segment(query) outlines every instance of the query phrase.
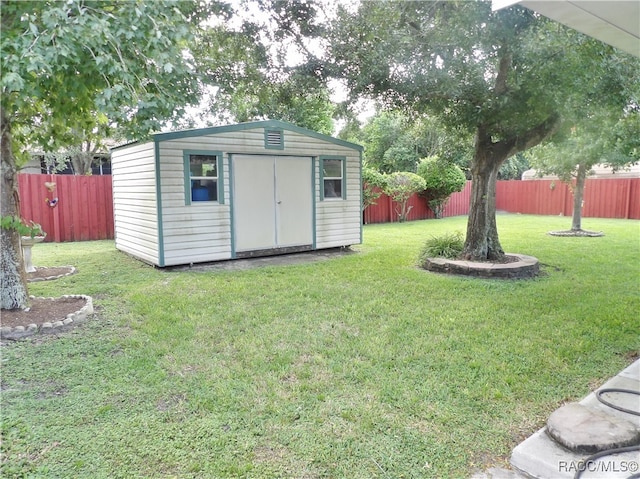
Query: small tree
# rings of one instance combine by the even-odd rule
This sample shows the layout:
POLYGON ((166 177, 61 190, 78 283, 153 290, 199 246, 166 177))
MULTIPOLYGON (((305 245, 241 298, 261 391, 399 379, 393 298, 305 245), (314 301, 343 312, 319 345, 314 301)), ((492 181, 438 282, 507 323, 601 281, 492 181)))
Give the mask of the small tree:
POLYGON ((421 177, 414 173, 408 172, 396 172, 386 176, 384 191, 398 205, 396 211, 400 222, 405 222, 412 207, 407 204, 413 194, 423 191, 426 186, 425 180, 421 177))
POLYGON ((436 218, 441 218, 443 209, 452 193, 461 191, 464 187, 466 182, 466 178, 460 167, 452 163, 442 160, 437 157, 433 156, 422 159, 418 165, 417 174, 425 180, 426 185, 425 189, 421 194, 426 200, 429 207, 433 212, 436 218))
POLYGON ((115 128, 109 122, 105 115, 98 113, 94 113, 96 124, 91 128, 68 128, 60 133, 59 139, 64 138, 65 144, 61 147, 49 151, 45 149, 45 161, 49 167, 55 171, 63 171, 67 168, 70 160, 72 169, 75 175, 91 175, 96 155, 109 150, 104 143, 106 139, 114 139, 114 135, 118 134, 115 128))
POLYGON ((529 154, 531 164, 542 174, 555 174, 570 187, 573 197, 573 207, 571 233, 582 233, 582 210, 586 177, 592 173, 592 167, 599 163, 612 167, 615 171, 640 161, 640 144, 637 133, 640 122, 640 115, 636 110, 617 116, 615 111, 602 110, 594 114, 588 115, 573 124, 564 135, 559 137, 556 141, 537 146, 529 154))

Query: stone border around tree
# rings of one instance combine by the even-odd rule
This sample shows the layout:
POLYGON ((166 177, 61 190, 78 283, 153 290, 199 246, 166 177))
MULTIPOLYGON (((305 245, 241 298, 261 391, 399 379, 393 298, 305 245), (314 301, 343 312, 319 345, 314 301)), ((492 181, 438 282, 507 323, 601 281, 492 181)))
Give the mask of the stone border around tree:
POLYGON ((40 267, 36 267, 36 269, 53 269, 68 268, 69 271, 63 274, 49 276, 29 279, 26 280, 29 282, 37 282, 53 280, 72 275, 78 272, 74 266, 61 266, 59 267, 52 268, 40 267))
POLYGON ((429 271, 440 273, 459 275, 484 278, 509 279, 523 279, 536 277, 540 270, 538 258, 526 255, 506 253, 508 257, 514 258, 517 260, 506 263, 476 262, 464 260, 455 260, 443 258, 427 258, 423 266, 423 268, 429 271))
MULTIPOLYGON (((62 298, 83 299, 87 302, 78 312, 68 314, 65 318, 51 322, 45 322, 41 325, 31 324, 26 327, 22 326, 13 327, 0 327, 0 339, 18 340, 40 333, 46 334, 64 331, 78 324, 86 322, 88 318, 94 311, 91 297, 84 295, 63 295, 62 298)), ((36 299, 33 295, 31 299, 36 299)), ((52 300, 57 298, 47 298, 52 300)), ((41 300, 46 298, 37 298, 41 300)))
POLYGON ((590 231, 586 230, 568 230, 564 231, 551 231, 546 234, 551 236, 562 237, 600 237, 605 236, 603 232, 590 231))

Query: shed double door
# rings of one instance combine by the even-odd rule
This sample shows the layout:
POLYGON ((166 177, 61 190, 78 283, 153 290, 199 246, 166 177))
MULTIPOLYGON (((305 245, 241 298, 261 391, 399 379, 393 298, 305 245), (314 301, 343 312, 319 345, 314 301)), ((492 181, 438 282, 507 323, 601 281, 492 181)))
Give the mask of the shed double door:
POLYGON ((303 157, 233 155, 233 197, 235 249, 237 253, 270 250, 295 247, 311 247, 313 234, 312 221, 313 190, 312 185, 312 159, 303 157))

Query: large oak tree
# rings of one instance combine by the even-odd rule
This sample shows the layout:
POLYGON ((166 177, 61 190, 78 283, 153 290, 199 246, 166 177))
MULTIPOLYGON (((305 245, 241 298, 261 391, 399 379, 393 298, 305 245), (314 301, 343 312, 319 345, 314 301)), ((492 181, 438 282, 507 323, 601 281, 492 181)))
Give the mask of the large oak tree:
MULTIPOLYGON (((327 35, 329 51, 322 74, 345 79, 352 95, 373 97, 389 106, 413 112, 434 114, 451 127, 464 129, 475 137, 471 174, 473 183, 467 232, 463 255, 472 260, 498 259, 504 255, 498 236, 495 217, 495 187, 499 169, 508 158, 541 143, 557 130, 572 95, 590 99, 582 105, 585 110, 597 109, 599 102, 620 101, 615 95, 624 90, 625 74, 611 59, 613 49, 518 6, 492 13, 490 2, 410 2, 366 1, 354 9, 340 9, 327 35)), ((628 57, 625 62, 637 68, 637 60, 628 57)))

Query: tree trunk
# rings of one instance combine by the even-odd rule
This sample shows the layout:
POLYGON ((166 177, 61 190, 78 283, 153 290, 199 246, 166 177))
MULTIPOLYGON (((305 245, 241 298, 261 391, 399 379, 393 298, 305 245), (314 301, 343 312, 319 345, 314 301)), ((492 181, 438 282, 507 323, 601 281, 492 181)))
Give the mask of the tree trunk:
POLYGON ((572 222, 571 231, 581 231, 581 226, 582 204, 584 195, 584 191, 587 173, 587 167, 583 164, 578 164, 576 183, 573 193, 574 198, 573 205, 572 222))
MULTIPOLYGON (((472 187, 466 239, 462 255, 466 260, 479 261, 501 260, 505 255, 499 241, 496 223, 496 185, 499 169, 506 159, 515 154, 537 145, 557 129, 560 119, 557 114, 552 114, 546 119, 526 132, 496 142, 492 140, 492 133, 486 125, 480 125, 477 130, 473 160, 471 170, 472 187)), ((501 84, 501 76, 505 73, 501 62, 501 72, 498 76, 496 91, 501 84)))
POLYGON ((90 175, 92 172, 92 165, 94 153, 91 151, 86 151, 82 149, 84 145, 81 145, 79 151, 75 152, 70 155, 72 165, 75 175, 90 175))
POLYGON ((499 260, 505 256, 499 241, 495 217, 496 209, 496 201, 495 197, 497 176, 499 168, 506 158, 501 159, 492 157, 491 152, 482 150, 482 145, 478 143, 475 150, 472 171, 472 185, 469 214, 465 244, 462 255, 465 259, 475 261, 499 260))
MULTIPOLYGON (((28 294, 26 276, 19 232, 14 229, 0 228, 1 235, 0 258, 0 269, 2 285, 0 303, 1 309, 8 309, 27 308, 28 294)), ((7 216, 19 217, 18 172, 11 144, 11 138, 10 119, 6 116, 5 111, 0 112, 1 120, 1 136, 0 157, 2 182, 1 203, 1 214, 3 218, 7 216)))

